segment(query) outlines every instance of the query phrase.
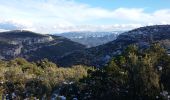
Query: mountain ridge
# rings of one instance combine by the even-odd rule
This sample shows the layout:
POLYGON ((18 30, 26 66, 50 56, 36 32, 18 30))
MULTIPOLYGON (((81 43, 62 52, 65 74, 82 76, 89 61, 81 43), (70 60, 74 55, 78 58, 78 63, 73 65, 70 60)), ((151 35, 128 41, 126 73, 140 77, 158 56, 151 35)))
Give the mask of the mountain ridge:
MULTIPOLYGON (((30 61, 35 61, 40 60, 46 58, 55 63, 61 66, 69 66, 81 64, 86 65, 94 66, 98 67, 103 66, 109 62, 111 58, 121 54, 126 47, 132 44, 138 45, 137 46, 141 49, 149 48, 152 43, 160 43, 163 47, 167 49, 167 52, 170 52, 170 25, 153 25, 155 26, 150 26, 138 28, 121 34, 114 40, 105 44, 90 48, 86 48, 86 46, 76 42, 74 42, 69 39, 65 38, 61 36, 48 35, 44 35, 40 38, 43 40, 39 40, 39 38, 27 38, 24 40, 25 38, 13 38, 18 42, 13 42, 3 41, 3 39, 0 40, 0 58, 3 59, 10 59, 18 57, 22 57, 25 58, 30 61)), ((3 38, 1 33, 0 38, 3 38)), ((26 31, 21 31, 24 32, 26 31)))
POLYGON ((50 59, 55 62, 57 62, 56 61, 52 59, 49 55, 56 57, 54 58, 58 58, 66 53, 67 54, 76 50, 80 49, 80 50, 85 48, 83 45, 73 42, 70 40, 66 38, 58 36, 48 35, 40 34, 28 31, 22 30, 23 31, 18 30, 16 31, 12 31, 4 32, 0 33, 0 47, 1 45, 0 52, 0 58, 3 59, 10 59, 18 57, 21 57, 26 58, 26 59, 31 61, 36 60, 40 60, 46 58, 50 59), (43 52, 44 54, 41 53, 43 52), (50 53, 52 52, 53 54, 50 53), (57 52, 54 52, 55 51, 57 52))
POLYGON ((137 45, 139 48, 144 49, 142 48, 147 48, 153 43, 159 43, 167 49, 169 49, 170 47, 170 25, 155 25, 153 26, 148 26, 135 29, 121 34, 117 37, 117 39, 102 45, 95 47, 90 48, 85 50, 86 51, 78 52, 76 55, 76 52, 68 56, 64 57, 60 60, 61 62, 61 63, 69 61, 66 59, 71 59, 75 58, 83 60, 81 61, 74 61, 70 63, 72 64, 68 64, 65 66, 80 64, 90 65, 97 66, 103 66, 109 62, 112 57, 119 55, 120 55, 127 46, 133 44, 137 45), (84 60, 82 57, 77 57, 78 53, 82 54, 84 56, 84 60))
POLYGON ((117 31, 103 32, 99 32, 95 31, 97 32, 85 31, 81 31, 79 32, 67 32, 59 34, 55 34, 55 35, 65 37, 70 39, 75 42, 82 43, 80 44, 86 45, 87 48, 89 48, 101 45, 114 40, 116 39, 118 35, 122 33, 124 31, 117 31))

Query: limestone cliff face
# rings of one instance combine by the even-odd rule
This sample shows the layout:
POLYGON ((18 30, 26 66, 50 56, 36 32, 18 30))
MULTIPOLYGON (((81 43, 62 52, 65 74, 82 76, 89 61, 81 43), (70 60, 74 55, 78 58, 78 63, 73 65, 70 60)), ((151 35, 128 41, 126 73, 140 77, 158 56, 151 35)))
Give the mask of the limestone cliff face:
POLYGON ((33 50, 37 50, 35 49, 40 48, 40 46, 36 46, 37 44, 41 44, 50 42, 54 40, 51 36, 46 35, 42 35, 38 34, 37 36, 31 36, 33 35, 27 36, 23 36, 26 35, 30 34, 30 33, 34 35, 34 34, 30 32, 31 33, 27 32, 26 34, 22 33, 23 31, 17 31, 17 32, 15 30, 14 34, 12 33, 14 32, 9 33, 9 32, 4 33, 6 32, 0 34, 0 47, 1 45, 0 52, 0 59, 10 58, 14 58, 18 56, 22 53, 27 53, 32 51, 33 50), (12 37, 9 35, 13 35, 15 36, 13 37, 12 37), (30 46, 29 48, 27 47, 30 46), (18 32, 18 34, 16 33, 18 32), (9 39, 8 37, 9 36, 9 39))
POLYGON ((46 58, 54 62, 58 62, 56 61, 63 56, 63 55, 70 54, 70 52, 74 52, 76 50, 80 50, 85 49, 85 46, 78 43, 72 41, 66 38, 58 36, 48 35, 39 34, 27 31, 8 31, 10 32, 6 32, 0 33, 0 59, 4 59, 7 60, 18 57, 22 57, 25 58, 30 61, 35 61, 46 58))
POLYGON ((12 40, 7 40, 9 41, 4 40, 0 40, 1 41, 7 41, 6 42, 10 44, 16 45, 21 44, 31 45, 39 43, 51 42, 50 41, 54 40, 51 36, 47 36, 45 37, 32 37, 20 38, 16 38, 12 40))
POLYGON ((47 36, 45 37, 30 38, 26 38, 22 40, 23 39, 19 40, 20 42, 20 43, 28 45, 38 44, 39 43, 44 43, 49 42, 55 40, 50 36, 47 36))
MULTIPOLYGON (((9 47, 1 47, 0 50, 0 57, 1 55, 0 59, 3 59, 7 58, 8 59, 9 58, 13 58, 20 54, 21 53, 22 45, 17 45, 5 44, 9 47)), ((1 44, 1 46, 2 46, 2 45, 1 44)))

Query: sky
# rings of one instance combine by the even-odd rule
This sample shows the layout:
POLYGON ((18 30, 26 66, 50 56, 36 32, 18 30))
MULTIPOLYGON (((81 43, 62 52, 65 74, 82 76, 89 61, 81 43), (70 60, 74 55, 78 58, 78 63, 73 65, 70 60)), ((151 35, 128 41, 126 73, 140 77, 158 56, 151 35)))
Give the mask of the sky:
POLYGON ((0 31, 13 30, 21 29, 24 30, 28 30, 41 33, 57 33, 73 31, 107 31, 128 30, 133 29, 139 27, 150 25, 165 24, 170 24, 170 0, 0 0, 0 31))

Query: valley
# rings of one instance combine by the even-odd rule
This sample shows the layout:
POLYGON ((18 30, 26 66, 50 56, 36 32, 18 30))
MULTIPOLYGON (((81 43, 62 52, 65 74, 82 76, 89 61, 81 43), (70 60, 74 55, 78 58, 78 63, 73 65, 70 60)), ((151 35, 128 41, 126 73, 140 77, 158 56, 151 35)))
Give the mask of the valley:
POLYGON ((0 100, 170 100, 170 4, 170 0, 0 0, 0 100))
POLYGON ((27 99, 31 98, 43 100, 54 100, 58 98, 62 100, 68 99, 69 100, 102 100, 105 98, 108 100, 116 99, 117 100, 130 100, 164 98, 168 100, 169 92, 169 80, 170 70, 169 66, 170 62, 169 50, 170 46, 170 25, 156 25, 152 26, 147 26, 128 31, 120 34, 113 40, 103 44, 90 48, 78 42, 73 41, 62 36, 50 35, 45 35, 28 31, 19 30, 4 32, 0 33, 0 71, 1 71, 0 78, 0 89, 1 89, 0 93, 2 98, 6 98, 27 99))
POLYGON ((57 35, 60 36, 65 37, 71 40, 79 43, 84 45, 88 48, 95 47, 106 43, 112 41, 116 39, 118 35, 124 32, 125 31, 121 31, 105 32, 89 32, 83 31, 85 32, 71 32, 65 33, 55 34, 57 37, 57 35))

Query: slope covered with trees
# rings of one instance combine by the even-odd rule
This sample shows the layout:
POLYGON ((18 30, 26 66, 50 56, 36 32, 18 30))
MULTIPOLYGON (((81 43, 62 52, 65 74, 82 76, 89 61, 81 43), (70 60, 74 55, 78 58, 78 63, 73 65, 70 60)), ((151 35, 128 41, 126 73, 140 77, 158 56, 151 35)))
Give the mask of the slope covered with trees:
POLYGON ((40 99, 44 98, 49 99, 51 94, 54 89, 64 83, 71 82, 75 82, 84 77, 87 76, 87 68, 84 66, 79 66, 81 65, 75 66, 74 66, 71 68, 60 68, 53 63, 48 61, 47 59, 42 60, 35 63, 29 62, 22 58, 16 58, 16 59, 9 61, 0 61, 0 94, 2 98, 7 98, 10 100, 11 100, 12 97, 15 100, 22 100, 26 98, 31 98, 35 97, 40 99))
POLYGON ((95 47, 87 49, 82 51, 74 52, 69 55, 67 55, 60 59, 58 62, 60 65, 65 66, 64 64, 66 64, 66 66, 71 65, 78 64, 82 64, 91 65, 99 67, 103 66, 108 63, 111 59, 113 57, 122 54, 122 53, 128 46, 133 44, 137 45, 139 49, 144 49, 150 47, 151 44, 154 43, 160 43, 170 54, 170 25, 155 25, 151 26, 142 27, 126 32, 119 35, 115 40, 100 46, 95 47), (78 55, 82 54, 81 55, 81 56, 78 55), (72 59, 71 61, 69 60, 72 59), (69 63, 64 63, 67 62, 69 63), (75 59, 76 58, 78 59, 75 59), (68 62, 69 61, 71 62, 68 62))
POLYGON ((169 84, 169 78, 170 72, 169 74, 170 69, 169 65, 170 61, 170 57, 165 53, 165 50, 158 45, 154 45, 150 47, 151 48, 145 50, 139 51, 136 46, 132 45, 126 49, 122 55, 113 58, 110 62, 105 68, 94 71, 89 74, 88 75, 86 79, 83 79, 83 83, 87 83, 84 87, 83 91, 87 91, 83 94, 89 93, 86 100, 118 100, 144 100, 167 99, 169 98, 169 94, 170 89, 168 85, 169 84))
POLYGON ((1 68, 0 69, 1 88, 0 90, 2 97, 6 94, 8 94, 8 97, 14 97, 18 99, 29 98, 37 98, 41 99, 43 98, 48 99, 52 98, 56 99, 62 97, 68 100, 76 99, 83 100, 141 100, 153 100, 157 99, 162 100, 168 100, 170 89, 170 56, 168 56, 165 49, 158 44, 152 44, 149 48, 143 49, 138 49, 138 46, 134 45, 131 45, 126 48, 121 55, 114 57, 105 67, 101 68, 96 68, 81 66, 74 66, 70 68, 63 68, 57 67, 54 63, 50 62, 46 59, 35 63, 31 62, 27 62, 26 60, 19 58, 9 61, 1 61, 0 64, 1 68))

